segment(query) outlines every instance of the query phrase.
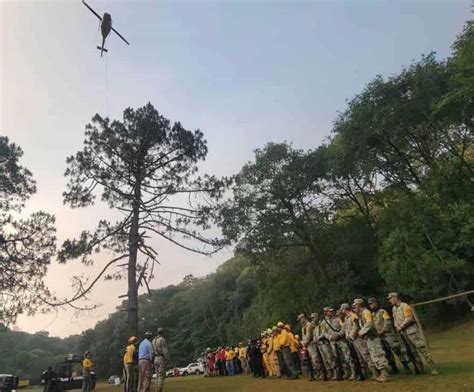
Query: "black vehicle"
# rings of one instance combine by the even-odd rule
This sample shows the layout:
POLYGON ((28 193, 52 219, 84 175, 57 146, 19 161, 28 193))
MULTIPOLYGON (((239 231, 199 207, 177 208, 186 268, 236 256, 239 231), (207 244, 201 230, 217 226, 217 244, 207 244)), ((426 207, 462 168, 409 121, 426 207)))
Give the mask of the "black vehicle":
POLYGON ((10 392, 18 389, 19 378, 15 376, 8 374, 0 374, 0 392, 10 392))
MULTIPOLYGON (((57 363, 53 369, 51 367, 44 371, 41 377, 41 384, 45 386, 45 391, 50 392, 59 392, 69 390, 82 389, 83 381, 81 360, 78 356, 70 355, 63 362, 57 363)), ((97 379, 95 373, 91 371, 91 390, 95 389, 97 379)))

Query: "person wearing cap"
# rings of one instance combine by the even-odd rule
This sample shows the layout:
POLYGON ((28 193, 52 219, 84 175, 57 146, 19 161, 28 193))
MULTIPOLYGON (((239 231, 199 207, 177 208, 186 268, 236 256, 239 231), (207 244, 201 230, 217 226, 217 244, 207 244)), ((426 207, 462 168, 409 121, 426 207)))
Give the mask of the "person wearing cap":
POLYGON ((93 363, 91 359, 90 358, 90 352, 86 351, 84 355, 84 357, 82 361, 82 369, 83 381, 82 392, 90 392, 91 390, 91 382, 92 384, 91 376, 91 372, 93 367, 93 363))
POLYGON ((371 361, 369 365, 371 368, 374 379, 379 382, 386 382, 389 378, 387 370, 388 364, 382 345, 380 338, 375 329, 372 313, 365 306, 364 300, 359 298, 360 299, 355 299, 353 304, 355 311, 358 315, 358 320, 360 329, 358 334, 362 339, 366 341, 371 361))
POLYGON ((369 307, 372 312, 374 321, 374 325, 378 335, 380 338, 386 354, 386 356, 393 373, 398 373, 397 365, 396 364, 394 354, 395 352, 403 366, 404 370, 406 374, 412 374, 411 370, 408 364, 408 359, 405 346, 401 341, 399 336, 396 332, 390 314, 385 309, 380 308, 378 300, 375 298, 369 298, 368 301, 369 307))
MULTIPOLYGON (((351 354, 350 348, 345 338, 345 333, 343 328, 343 323, 340 317, 335 316, 333 308, 328 311, 328 316, 324 321, 329 323, 329 326, 332 331, 330 338, 331 346, 333 350, 334 357, 339 359, 339 366, 336 367, 337 371, 342 373, 338 375, 338 379, 343 378, 352 381, 356 379, 355 364, 351 354)), ((339 316, 341 315, 341 310, 339 309, 339 316)))
POLYGON ((344 303, 339 307, 344 316, 344 324, 343 328, 347 344, 352 350, 352 356, 356 369, 356 380, 362 380, 368 378, 368 369, 370 361, 370 354, 369 354, 366 341, 358 335, 359 330, 358 315, 354 312, 352 307, 348 303, 344 303))
POLYGON ((388 294, 387 298, 392 306, 392 312, 396 331, 398 332, 409 347, 415 358, 415 368, 417 372, 423 372, 423 363, 421 357, 424 357, 431 370, 431 375, 437 375, 438 373, 435 367, 435 364, 426 346, 426 343, 422 336, 414 317, 413 310, 407 303, 401 301, 401 300, 397 292, 393 292, 388 294))
POLYGON ((308 320, 304 314, 297 315, 297 320, 300 324, 302 333, 302 339, 301 344, 306 348, 307 363, 308 377, 308 381, 314 381, 314 377, 313 356, 317 355, 316 349, 316 344, 313 340, 314 324, 308 320))
POLYGON ((318 340, 320 333, 320 318, 318 313, 311 313, 310 318, 311 323, 313 327, 313 339, 312 344, 315 349, 314 352, 315 355, 311 357, 314 377, 316 381, 317 380, 322 381, 326 379, 325 372, 324 363, 321 352, 320 347, 321 344, 318 340))
POLYGON ((236 375, 235 374, 234 362, 235 352, 228 345, 225 349, 225 355, 226 365, 227 375, 230 376, 236 375))
POLYGON ((285 362, 283 357, 282 344, 282 335, 281 333, 284 326, 283 322, 278 322, 276 327, 278 328, 274 337, 274 345, 277 356, 280 369, 280 377, 284 376, 287 377, 289 376, 289 370, 288 370, 285 362))
POLYGON ((299 356, 299 343, 296 338, 294 334, 290 324, 285 324, 285 328, 288 332, 288 338, 290 343, 290 347, 293 364, 299 376, 302 374, 301 363, 299 356))
POLYGON ((157 392, 162 392, 166 375, 166 367, 170 360, 169 353, 164 336, 164 328, 158 328, 157 335, 153 340, 152 344, 154 356, 154 362, 156 373, 156 380, 157 392))
POLYGON ((248 374, 249 370, 248 366, 247 353, 247 348, 243 346, 244 345, 240 342, 238 345, 238 357, 241 364, 242 370, 243 373, 248 374))
POLYGON ((324 319, 320 323, 320 333, 318 339, 318 343, 321 354, 326 372, 326 379, 331 381, 337 380, 336 360, 331 343, 331 337, 333 332, 330 323, 331 314, 332 308, 327 306, 323 308, 324 315, 324 319))
POLYGON ((281 346, 281 351, 284 364, 287 371, 287 377, 291 379, 296 379, 299 377, 295 366, 293 362, 291 351, 291 339, 289 336, 288 330, 282 322, 280 322, 276 325, 280 328, 280 336, 279 338, 281 346))
POLYGON ((212 377, 216 375, 215 372, 215 355, 210 348, 207 348, 206 353, 206 360, 205 362, 209 377, 212 377))
POLYGON ((139 352, 138 371, 139 375, 138 390, 140 392, 150 392, 150 387, 152 375, 153 348, 152 346, 151 339, 153 335, 151 332, 147 331, 144 335, 144 339, 142 341, 139 346, 139 352))
POLYGON ((124 388, 125 392, 136 392, 137 386, 137 378, 138 353, 136 347, 137 338, 135 336, 131 336, 128 340, 125 352, 123 359, 124 371, 124 388))
POLYGON ((275 325, 269 332, 269 336, 267 340, 267 353, 269 361, 269 374, 271 378, 280 378, 281 376, 280 369, 277 352, 275 349, 276 341, 276 337, 278 330, 275 325))

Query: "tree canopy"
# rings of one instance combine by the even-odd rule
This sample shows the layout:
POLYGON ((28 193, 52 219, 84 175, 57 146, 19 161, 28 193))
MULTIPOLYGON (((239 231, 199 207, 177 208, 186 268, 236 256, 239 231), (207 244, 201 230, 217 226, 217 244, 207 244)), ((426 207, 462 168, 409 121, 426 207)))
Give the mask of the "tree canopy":
POLYGON ((150 237, 157 236, 190 251, 205 254, 212 254, 224 245, 224 240, 203 234, 209 228, 213 215, 212 200, 221 196, 225 181, 212 176, 197 176, 198 162, 204 160, 207 154, 206 142, 201 130, 189 131, 178 122, 172 123, 162 115, 150 103, 136 110, 129 108, 124 111, 122 121, 116 120, 112 121, 97 114, 86 127, 84 149, 67 159, 66 176, 69 180, 63 201, 74 208, 90 206, 98 198, 124 217, 115 222, 101 219, 95 232, 83 231, 78 239, 65 241, 59 255, 62 262, 79 257, 85 265, 93 262, 92 253, 107 251, 114 256, 104 267, 99 275, 89 285, 79 284, 79 290, 67 302, 72 303, 86 296, 101 276, 119 278, 126 271, 128 282, 127 305, 129 317, 129 331, 137 333, 138 286, 143 285, 148 289, 148 284, 153 275, 154 266, 158 261, 158 252, 149 242, 150 237), (118 267, 112 273, 105 275, 109 267, 118 267), (118 264, 123 258, 129 260, 124 264, 118 264))
POLYGON ((51 258, 55 253, 55 217, 42 211, 35 212, 28 217, 19 216, 30 196, 36 192, 36 185, 31 172, 19 163, 23 153, 20 147, 10 142, 7 137, 0 136, 0 322, 7 324, 14 322, 20 313, 33 313, 37 311, 47 311, 48 307, 44 301, 53 297, 43 281, 51 258))

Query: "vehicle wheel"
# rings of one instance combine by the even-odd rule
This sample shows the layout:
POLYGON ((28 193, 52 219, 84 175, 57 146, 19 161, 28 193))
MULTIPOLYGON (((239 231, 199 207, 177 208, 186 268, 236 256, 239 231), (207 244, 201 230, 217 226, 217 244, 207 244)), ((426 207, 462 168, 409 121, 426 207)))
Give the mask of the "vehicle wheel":
POLYGON ((194 374, 196 375, 200 375, 200 371, 198 370, 196 370, 194 374))

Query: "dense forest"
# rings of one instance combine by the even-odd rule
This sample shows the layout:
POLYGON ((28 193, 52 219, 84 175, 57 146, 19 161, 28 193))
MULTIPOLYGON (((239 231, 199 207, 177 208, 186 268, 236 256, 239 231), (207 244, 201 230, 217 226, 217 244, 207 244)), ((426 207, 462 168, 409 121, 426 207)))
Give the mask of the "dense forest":
MULTIPOLYGON (((216 219, 227 242, 235 244, 235 255, 209 276, 198 278, 189 275, 179 284, 160 289, 139 297, 138 333, 164 326, 174 364, 181 365, 196 358, 204 348, 237 342, 275 324, 278 320, 294 322, 297 313, 319 311, 323 306, 340 304, 359 296, 376 296, 380 298, 389 291, 398 291, 408 301, 425 300, 470 289, 474 280, 474 25, 468 24, 453 45, 452 57, 440 60, 433 54, 426 55, 390 77, 377 76, 358 94, 349 101, 346 110, 337 116, 329 139, 319 147, 302 150, 285 143, 270 143, 255 151, 255 157, 235 175, 225 198, 217 209, 216 219)), ((127 314, 118 311, 80 335, 77 351, 91 350, 100 378, 119 372, 124 346, 128 338, 127 314)), ((421 308, 420 314, 427 328, 437 328, 469 314, 467 299, 421 308)), ((15 355, 2 355, 20 366, 24 352, 14 344, 15 355)), ((52 347, 50 352, 53 357, 58 351, 52 347)))

